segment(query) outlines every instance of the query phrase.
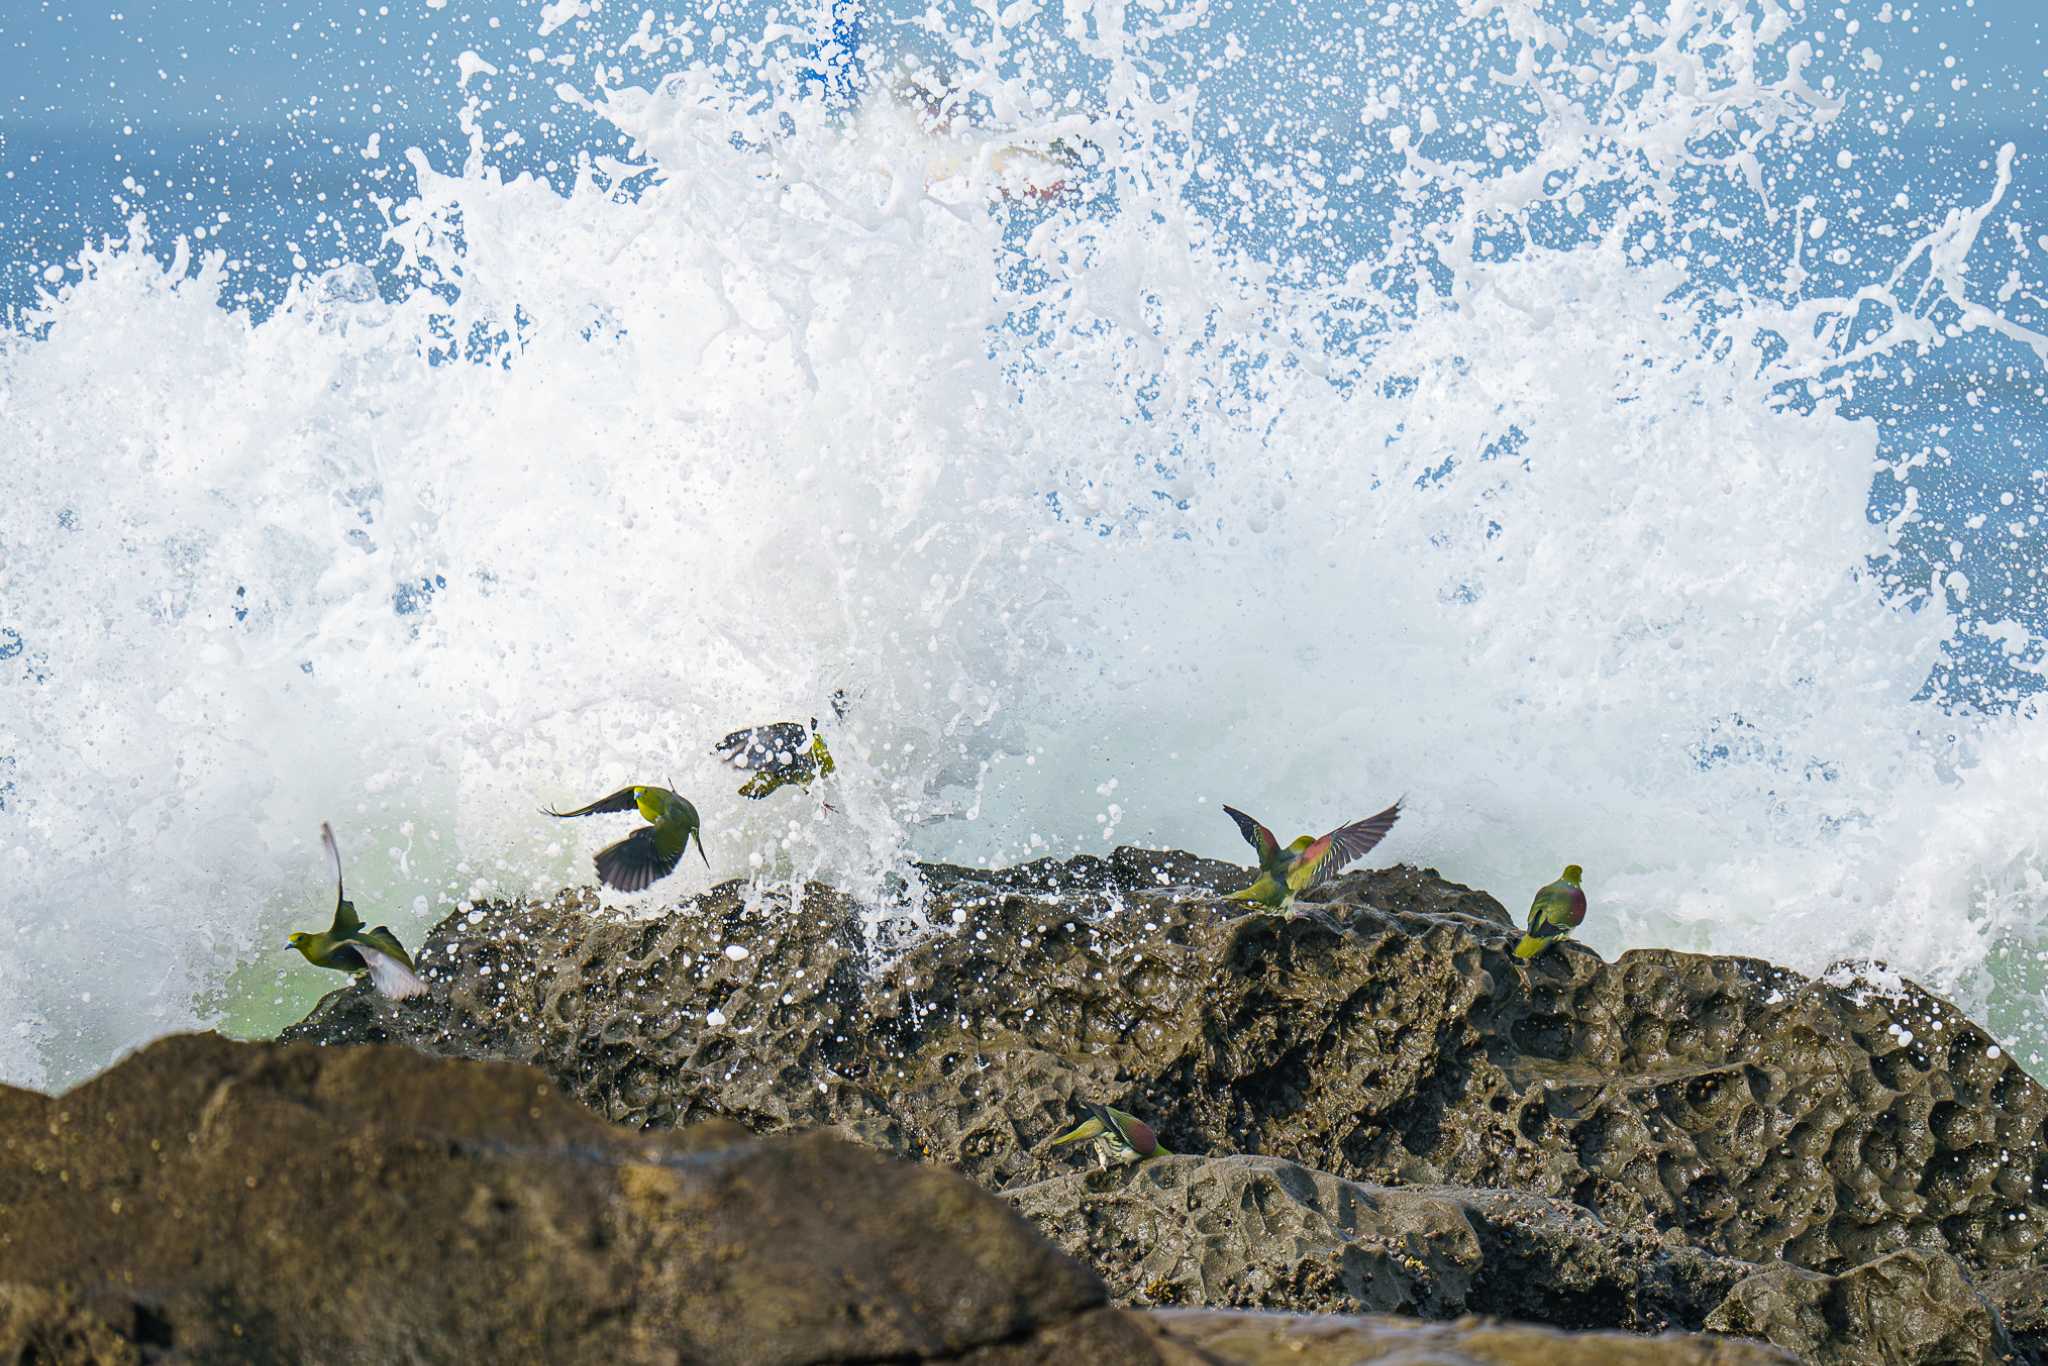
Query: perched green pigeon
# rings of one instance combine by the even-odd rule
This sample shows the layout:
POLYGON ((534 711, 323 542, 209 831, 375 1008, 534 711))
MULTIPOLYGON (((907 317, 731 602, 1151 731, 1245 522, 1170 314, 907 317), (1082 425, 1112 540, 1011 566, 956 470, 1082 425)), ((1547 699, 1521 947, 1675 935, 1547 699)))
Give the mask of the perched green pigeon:
POLYGON ((1527 922, 1527 931, 1515 948, 1516 955, 1523 959, 1532 959, 1549 947, 1552 942, 1565 937, 1583 921, 1587 908, 1587 899, 1581 887, 1582 868, 1575 864, 1566 866, 1560 879, 1541 888, 1533 899, 1527 922))
POLYGON ((391 930, 381 925, 366 931, 352 903, 345 897, 338 848, 329 824, 323 822, 320 834, 337 882, 337 904, 330 929, 322 933, 294 932, 289 936, 288 947, 297 949, 313 966, 345 972, 367 972, 376 991, 393 1000, 403 1000, 426 993, 427 987, 416 974, 412 960, 391 930))
POLYGON ((1170 1155, 1170 1150, 1160 1144, 1152 1127, 1135 1116, 1109 1106, 1079 1101, 1079 1107, 1088 1117, 1072 1129, 1048 1141, 1047 1148, 1091 1140, 1095 1141, 1099 1165, 1106 1170, 1111 1164, 1138 1163, 1160 1155, 1170 1155))
POLYGON ((1225 899, 1252 901, 1291 912, 1296 895, 1333 879, 1347 866, 1374 848, 1392 828, 1399 816, 1401 805, 1399 801, 1376 815, 1341 827, 1316 840, 1305 834, 1284 847, 1267 827, 1228 804, 1222 808, 1237 824, 1242 835, 1258 854, 1261 873, 1251 885, 1225 899))
POLYGON ((708 855, 704 851, 699 814, 691 802, 666 788, 638 785, 626 787, 587 806, 568 811, 545 809, 543 813, 560 819, 636 810, 649 824, 597 852, 593 860, 600 882, 618 890, 637 893, 675 870, 693 835, 708 869, 708 855))
MULTIPOLYGON (((815 717, 807 725, 792 721, 774 722, 729 733, 710 751, 729 766, 750 775, 737 791, 746 798, 761 799, 790 782, 806 790, 812 781, 832 775, 836 766, 815 717)), ((832 707, 836 717, 843 720, 848 706, 844 690, 832 694, 832 707)))

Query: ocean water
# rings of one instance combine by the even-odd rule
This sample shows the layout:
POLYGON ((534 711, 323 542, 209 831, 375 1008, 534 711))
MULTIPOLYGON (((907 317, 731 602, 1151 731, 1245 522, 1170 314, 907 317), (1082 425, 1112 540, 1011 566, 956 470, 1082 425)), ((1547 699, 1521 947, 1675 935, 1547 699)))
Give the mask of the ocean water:
POLYGON ((980 863, 1154 842, 1243 858, 1224 800, 1293 835, 1409 800, 1379 859, 1427 863, 1518 908, 1568 860, 1587 867, 1589 944, 1757 954, 1810 971, 1878 962, 1954 996, 2040 1073, 2048 1056, 2048 316, 2042 23, 2025 0, 1828 6, 1773 0, 1405 0, 1318 9, 1235 0, 814 8, 405 0, 307 20, 281 4, 76 11, 56 0, 0 24, 0 562, 0 1081, 54 1087, 169 1029, 275 1030, 336 983, 282 947, 329 912, 316 829, 335 823, 356 902, 410 941, 466 902, 576 883, 621 822, 552 823, 536 808, 669 780, 704 810, 711 860, 616 905, 623 916, 723 877, 830 878, 915 914, 914 857, 980 863), (818 715, 846 688, 834 793, 743 802, 706 750, 735 725, 818 715))

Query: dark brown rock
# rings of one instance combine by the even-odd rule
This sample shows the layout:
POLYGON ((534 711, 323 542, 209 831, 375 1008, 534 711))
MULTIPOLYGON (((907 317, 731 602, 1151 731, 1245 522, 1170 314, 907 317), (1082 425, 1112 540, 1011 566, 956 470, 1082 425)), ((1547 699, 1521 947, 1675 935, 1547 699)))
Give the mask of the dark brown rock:
POLYGON ((1707 1322, 1715 1331, 1767 1339, 1821 1365, 1902 1361, 1992 1364, 2020 1359, 1993 1307, 1978 1293, 1954 1258, 1942 1253, 1901 1250, 1831 1277, 1784 1266, 1762 1271, 1738 1285, 1707 1322))
POLYGON ((0 1361, 26 1366, 42 1363, 92 1363, 96 1366, 129 1366, 143 1361, 144 1344, 161 1340, 147 1308, 131 1304, 125 1311, 118 1303, 112 1306, 111 1321, 85 1308, 61 1291, 15 1282, 0 1282, 0 1361))
POLYGON ((1069 1252, 1102 1271, 1118 1301, 1131 1304, 1258 1308, 1341 1314, 1390 1313, 1435 1318, 1481 1313, 1578 1328, 1619 1326, 1647 1333, 1699 1322, 1755 1267, 1610 1229, 1583 1207, 1545 1197, 1458 1187, 1387 1187, 1354 1183, 1277 1158, 1171 1156, 1130 1169, 1069 1173, 1005 1192, 1014 1205, 1069 1252))
POLYGON ((404 1050, 261 1046, 188 1035, 159 1042, 63 1097, 7 1105, 0 1147, 0 1341, 15 1360, 735 1362, 920 1361, 1033 1362, 1083 1349, 1096 1360, 1146 1362, 1156 1354, 1091 1273, 1057 1252, 998 1200, 946 1171, 889 1162, 820 1133, 761 1141, 728 1124, 653 1136, 603 1125, 563 1099, 547 1079, 528 1068, 441 1061, 404 1050))
MULTIPOLYGON (((423 948, 433 996, 398 1008, 354 988, 328 997, 292 1035, 329 1042, 395 1040, 436 1052, 534 1062, 599 1115, 657 1129, 725 1116, 758 1131, 826 1125, 892 1154, 952 1163, 997 1190, 1045 1178, 1035 1147, 1066 1122, 1073 1097, 1107 1101, 1148 1117, 1178 1152, 1271 1154, 1353 1182, 1515 1191, 1585 1207, 1612 1236, 1723 1259, 1836 1274, 1908 1248, 1950 1254, 1974 1283, 2035 1266, 2048 1222, 2048 1096, 1953 1007, 1909 984, 1894 992, 1805 978, 1756 960, 1636 950, 1611 963, 1570 942, 1525 965, 1510 954, 1512 920, 1490 897, 1411 868, 1354 874, 1331 885, 1327 902, 1291 919, 1220 901, 1204 889, 1233 885, 1220 867, 1182 855, 1119 853, 1008 870, 931 869, 924 913, 940 928, 880 962, 864 929, 875 917, 836 892, 812 885, 796 906, 728 883, 649 921, 613 921, 576 896, 545 904, 488 905, 442 923, 423 948)), ((2034 1314, 2031 1282, 2014 1281, 2003 1311, 2034 1314)), ((1653 1321, 1626 1309, 1612 1326, 1653 1321)))
POLYGON ((2020 1355, 2029 1361, 2048 1361, 2048 1266, 2038 1266, 2023 1271, 1981 1275, 1976 1282, 1978 1289, 1998 1312, 2020 1355))

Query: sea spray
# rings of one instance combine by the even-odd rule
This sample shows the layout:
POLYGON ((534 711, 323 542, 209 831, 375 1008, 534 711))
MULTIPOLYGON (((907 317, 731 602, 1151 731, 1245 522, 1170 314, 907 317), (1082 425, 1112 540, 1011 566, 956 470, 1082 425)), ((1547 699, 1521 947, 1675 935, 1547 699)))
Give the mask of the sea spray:
MULTIPOLYGON (((465 64, 470 154, 459 169, 415 152, 376 260, 304 271, 263 319, 218 306, 234 275, 222 255, 178 241, 166 266, 139 220, 125 241, 86 251, 0 354, 0 408, 10 431, 0 542, 7 931, 0 935, 0 1078, 59 1085, 151 1034, 199 1022, 273 1028, 326 988, 282 955, 283 932, 323 916, 315 830, 334 821, 359 905, 409 939, 463 901, 580 881, 610 829, 537 814, 635 780, 673 782, 703 808, 715 877, 831 878, 894 912, 914 856, 985 862, 1151 841, 1241 858, 1224 799, 1294 834, 1410 799, 1386 851, 1521 902, 1567 859, 1587 866, 1587 942, 1756 953, 1806 969, 1873 955, 1982 1011, 2030 1057, 2048 1028, 2039 957, 2048 917, 2037 793, 2048 737, 2025 704, 1941 705, 1925 691, 1963 634, 1991 627, 2015 669, 2039 660, 2038 626, 1983 612, 1912 553, 1913 509, 1868 515, 1887 464, 1877 423, 1853 417, 1858 380, 1968 329, 2038 340, 1972 293, 1965 265, 2006 189, 2008 155, 1932 230, 1872 245, 1855 289, 1783 289, 1814 240, 1811 208, 1776 203, 1784 156, 1842 107, 1778 6, 1679 6, 1586 29, 1524 0, 1440 16, 1461 72, 1421 97, 1410 6, 1353 129, 1275 151, 1212 91, 1268 58, 1200 51, 1202 12, 1077 7, 1018 29, 963 14, 919 85, 877 81, 852 111, 806 96, 788 44, 727 34, 636 87, 603 77, 560 92, 630 142, 579 161, 571 185, 501 168, 465 64), (835 688, 851 693, 832 791, 744 802, 706 751, 734 725, 820 716, 835 688)), ((662 895, 703 884, 686 864, 662 895)))

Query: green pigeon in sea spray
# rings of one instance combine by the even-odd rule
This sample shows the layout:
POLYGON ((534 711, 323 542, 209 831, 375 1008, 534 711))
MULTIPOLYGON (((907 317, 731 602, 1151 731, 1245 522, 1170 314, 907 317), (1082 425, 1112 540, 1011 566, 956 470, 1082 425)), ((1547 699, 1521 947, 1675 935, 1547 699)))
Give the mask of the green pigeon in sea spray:
POLYGON ((1556 941, 1569 935, 1584 919, 1587 908, 1587 898, 1581 886, 1582 868, 1574 863, 1566 867, 1559 879, 1542 887, 1533 898, 1527 922, 1527 931, 1514 950, 1517 957, 1532 960, 1556 941))
POLYGON ((1388 834, 1400 815, 1400 800, 1376 815, 1339 827, 1319 839, 1304 835, 1283 847, 1268 827, 1227 804, 1223 808, 1258 855, 1261 872, 1251 885, 1224 899, 1251 901, 1291 913, 1296 895, 1334 879, 1347 866, 1373 849, 1388 834))
MULTIPOLYGON (((776 722, 731 732, 710 751, 728 766, 750 775, 738 790, 740 796, 758 800, 791 783, 806 791, 813 781, 831 776, 836 766, 815 717, 807 724, 791 721, 776 722)), ((842 689, 833 693, 831 703, 836 719, 845 719, 848 697, 842 689)))
POLYGON ((1049 1149, 1072 1143, 1091 1141, 1095 1142, 1098 1164, 1105 1169, 1114 1164, 1139 1163, 1157 1156, 1172 1154, 1159 1141, 1151 1126, 1133 1115, 1109 1106, 1083 1102, 1078 1106, 1087 1117, 1072 1129, 1049 1140, 1045 1146, 1049 1149))
POLYGON ((634 811, 650 823, 597 852, 593 860, 600 882, 619 891, 639 892, 675 870, 693 835, 708 870, 709 864, 703 845, 699 814, 691 802, 666 788, 635 784, 580 808, 564 812, 546 808, 542 813, 558 819, 634 811))
POLYGON ((332 924, 324 933, 294 932, 289 937, 287 946, 298 950, 313 966, 339 971, 367 973, 376 990, 388 998, 400 1001, 426 993, 427 987, 416 974, 411 957, 390 929, 382 925, 365 930, 352 902, 345 897, 340 856, 330 825, 322 822, 321 837, 336 880, 337 898, 332 924))

